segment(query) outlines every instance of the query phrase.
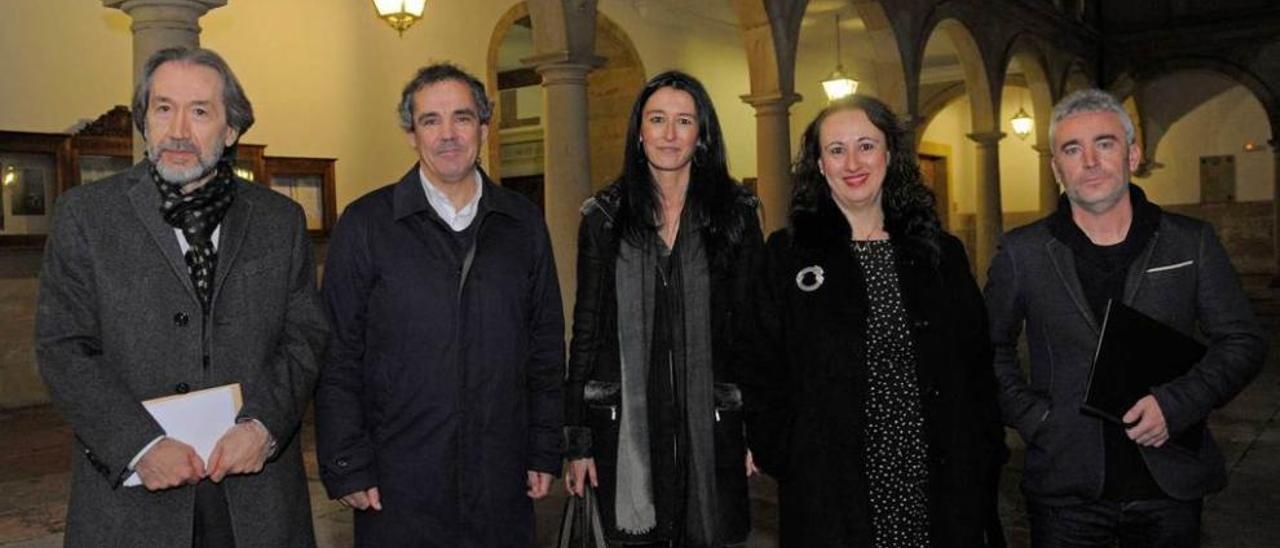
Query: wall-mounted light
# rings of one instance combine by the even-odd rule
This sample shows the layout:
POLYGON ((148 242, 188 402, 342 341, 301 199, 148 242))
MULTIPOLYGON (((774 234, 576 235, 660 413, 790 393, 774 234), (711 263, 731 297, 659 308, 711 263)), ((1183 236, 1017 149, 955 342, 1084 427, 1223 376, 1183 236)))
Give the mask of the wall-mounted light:
POLYGON ((15 171, 14 166, 7 166, 4 171, 3 180, 3 186, 8 186, 12 184, 16 181, 17 175, 15 171))
POLYGON ((426 0, 372 0, 379 17, 385 21, 402 36, 404 31, 421 19, 425 9, 426 0))
POLYGON ((1262 151, 1266 149, 1266 145, 1258 143, 1256 140, 1250 139, 1245 142, 1243 148, 1244 152, 1257 152, 1262 151))
POLYGON ((829 101, 835 101, 855 94, 859 83, 844 73, 841 61, 839 14, 835 13, 835 22, 836 66, 832 74, 821 83, 829 101))

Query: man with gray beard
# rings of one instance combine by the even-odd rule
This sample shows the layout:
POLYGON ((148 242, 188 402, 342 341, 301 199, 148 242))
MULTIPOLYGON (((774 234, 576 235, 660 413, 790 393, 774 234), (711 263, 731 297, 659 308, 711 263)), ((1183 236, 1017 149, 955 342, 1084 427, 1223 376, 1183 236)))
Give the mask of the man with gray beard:
POLYGON ((157 52, 147 63, 133 100, 133 117, 146 142, 146 158, 124 173, 73 189, 60 198, 46 249, 40 283, 36 333, 38 364, 56 405, 76 435, 66 546, 181 547, 314 546, 309 501, 297 430, 313 390, 327 327, 316 293, 312 251, 301 208, 286 197, 234 177, 232 163, 237 140, 253 123, 252 108, 233 72, 217 54, 206 49, 176 48, 157 52), (141 404, 142 400, 239 383, 243 401, 234 425, 225 430, 206 461, 182 440, 170 438, 141 404), (143 486, 122 485, 135 472, 143 486))

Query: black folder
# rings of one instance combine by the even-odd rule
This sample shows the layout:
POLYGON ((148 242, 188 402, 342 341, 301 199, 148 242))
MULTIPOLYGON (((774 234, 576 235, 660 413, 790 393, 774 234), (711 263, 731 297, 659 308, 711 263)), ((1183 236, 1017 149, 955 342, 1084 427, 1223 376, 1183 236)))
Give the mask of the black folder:
POLYGON ((1118 301, 1110 300, 1107 305, 1101 335, 1089 377, 1089 381, 1081 408, 1082 412, 1124 426, 1122 417, 1140 399, 1150 394, 1153 387, 1166 383, 1186 373, 1201 360, 1207 348, 1191 337, 1118 301))

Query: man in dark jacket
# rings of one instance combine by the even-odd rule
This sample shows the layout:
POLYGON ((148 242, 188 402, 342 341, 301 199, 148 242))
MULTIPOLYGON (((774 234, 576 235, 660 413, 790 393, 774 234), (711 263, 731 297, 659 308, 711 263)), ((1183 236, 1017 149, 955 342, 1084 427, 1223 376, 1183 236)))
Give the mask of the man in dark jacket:
POLYGON ((1223 458, 1205 424, 1211 410, 1228 403, 1262 366, 1267 344, 1228 258, 1211 225, 1160 210, 1129 179, 1141 160, 1131 119, 1115 98, 1095 89, 1067 96, 1055 109, 1050 130, 1054 172, 1066 192, 1055 214, 1006 235, 990 268, 986 294, 1004 422, 1016 428, 1028 446, 1022 488, 1028 500, 1033 546, 1109 546, 1117 539, 1121 545, 1198 546, 1202 496, 1222 489, 1227 481, 1223 458), (1188 335, 1198 329, 1208 341, 1208 352, 1187 373, 1153 388, 1124 414, 1124 427, 1080 412, 1108 300, 1126 304, 1188 335), (1025 379, 1017 363, 1017 340, 1025 325, 1030 355, 1030 379, 1025 379))
POLYGON ((357 546, 526 547, 534 543, 533 499, 544 497, 561 463, 560 441, 563 416, 564 321, 553 256, 543 216, 529 200, 491 183, 475 163, 488 131, 491 108, 480 81, 450 64, 422 68, 401 94, 400 122, 421 161, 398 182, 375 191, 350 204, 335 230, 325 267, 323 289, 334 334, 324 360, 316 401, 318 456, 322 479, 330 496, 354 509, 357 546))

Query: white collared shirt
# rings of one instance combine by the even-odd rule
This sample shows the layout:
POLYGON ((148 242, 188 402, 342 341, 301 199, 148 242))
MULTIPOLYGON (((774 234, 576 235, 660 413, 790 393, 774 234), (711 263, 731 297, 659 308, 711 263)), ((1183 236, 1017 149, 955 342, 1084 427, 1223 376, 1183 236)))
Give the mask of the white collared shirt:
POLYGON ((423 189, 430 205, 442 220, 455 232, 460 232, 466 229, 474 220, 478 211, 478 206, 483 190, 480 174, 477 169, 474 175, 476 190, 470 202, 461 208, 456 210, 449 198, 433 184, 429 180, 420 167, 419 174, 423 189))

